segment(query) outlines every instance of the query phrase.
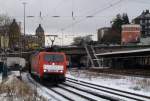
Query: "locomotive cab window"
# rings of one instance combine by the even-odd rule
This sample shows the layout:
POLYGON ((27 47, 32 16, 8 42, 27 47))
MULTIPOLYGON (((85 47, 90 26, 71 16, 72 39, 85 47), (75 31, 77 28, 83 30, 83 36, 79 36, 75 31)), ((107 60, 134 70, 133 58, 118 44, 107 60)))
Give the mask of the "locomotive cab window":
POLYGON ((44 60, 48 62, 63 62, 64 60, 64 56, 60 54, 47 54, 44 56, 44 60))

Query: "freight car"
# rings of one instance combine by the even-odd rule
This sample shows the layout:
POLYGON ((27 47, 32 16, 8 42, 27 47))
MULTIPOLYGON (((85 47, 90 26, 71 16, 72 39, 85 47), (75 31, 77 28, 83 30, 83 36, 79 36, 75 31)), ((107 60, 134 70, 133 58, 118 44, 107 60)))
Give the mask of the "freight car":
POLYGON ((60 52, 37 52, 31 56, 31 60, 30 73, 35 76, 39 78, 39 80, 43 82, 44 79, 45 81, 45 79, 50 82, 56 83, 60 83, 65 82, 66 66, 67 65, 66 56, 64 53, 60 52))

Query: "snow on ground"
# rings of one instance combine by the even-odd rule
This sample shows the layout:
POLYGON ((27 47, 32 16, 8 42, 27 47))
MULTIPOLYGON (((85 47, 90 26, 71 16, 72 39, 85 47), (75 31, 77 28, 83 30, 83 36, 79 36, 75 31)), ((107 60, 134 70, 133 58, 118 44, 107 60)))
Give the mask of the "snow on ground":
POLYGON ((52 91, 50 90, 46 87, 45 87, 42 85, 38 83, 33 79, 31 78, 29 74, 25 73, 22 74, 22 79, 32 88, 30 89, 35 89, 33 90, 37 91, 37 93, 41 96, 42 96, 48 100, 46 101, 65 101, 67 100, 62 97, 63 96, 58 95, 52 91))
POLYGON ((18 74, 18 72, 11 72, 10 74, 9 72, 8 78, 1 82, 0 85, 0 101, 35 101, 33 100, 40 101, 48 101, 46 100, 41 96, 38 95, 34 90, 30 89, 30 88, 26 83, 22 81, 17 78, 18 74))
MULTIPOLYGON (((32 90, 35 90, 41 97, 43 95, 45 98, 50 100, 51 98, 48 94, 43 91, 42 90, 38 85, 39 84, 33 81, 29 81, 27 77, 27 73, 23 73, 22 76, 23 81, 24 81, 29 85, 32 90)), ((30 76, 30 78, 31 78, 31 77, 30 76)))
MULTIPOLYGON (((128 91, 145 95, 150 96, 150 78, 134 77, 130 76, 126 76, 109 74, 100 73, 90 72, 86 70, 71 70, 67 73, 67 77, 75 78, 81 80, 101 85, 119 89, 128 91)), ((59 99, 63 99, 62 97, 56 94, 47 88, 43 86, 38 83, 34 83, 36 82, 31 78, 29 74, 25 73, 22 74, 22 76, 23 84, 15 77, 20 75, 21 74, 17 71, 14 72, 9 73, 9 76, 7 80, 4 84, 6 85, 10 85, 8 87, 13 89, 14 90, 6 89, 2 90, 2 82, 0 85, 0 101, 8 101, 13 99, 13 101, 22 101, 23 98, 18 96, 16 97, 15 98, 16 94, 21 91, 15 89, 22 88, 26 90, 25 95, 22 96, 28 96, 26 93, 30 93, 29 94, 31 97, 33 93, 34 98, 36 93, 36 96, 38 92, 38 97, 36 97, 36 99, 40 99, 40 97, 43 97, 47 100, 45 101, 62 101, 59 99), (10 91, 13 92, 17 92, 17 93, 9 93, 10 91), (8 96, 9 94, 9 98, 4 96, 8 96), (22 85, 24 86, 20 86, 20 85, 22 85), (32 90, 30 91, 27 90, 32 90), (30 77, 30 81, 29 79, 30 77)), ((42 101, 44 100, 40 100, 38 101, 42 101)), ((66 99, 62 100, 63 101, 66 99)))
POLYGON ((129 76, 115 75, 111 74, 97 73, 91 72, 84 70, 70 70, 67 75, 67 77, 75 78, 77 79, 86 81, 101 85, 110 87, 123 90, 129 91, 131 92, 140 94, 150 96, 150 78, 146 78, 138 77, 129 76))

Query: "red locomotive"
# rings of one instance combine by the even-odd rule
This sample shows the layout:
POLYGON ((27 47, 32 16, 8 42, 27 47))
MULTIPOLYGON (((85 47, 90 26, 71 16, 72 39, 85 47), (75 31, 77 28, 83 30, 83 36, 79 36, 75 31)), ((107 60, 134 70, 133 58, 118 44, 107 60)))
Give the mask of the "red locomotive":
POLYGON ((38 52, 34 54, 31 57, 31 68, 30 70, 31 74, 35 75, 36 76, 41 80, 46 79, 54 81, 52 82, 60 83, 65 82, 66 66, 67 65, 66 56, 64 53, 60 52, 38 52))

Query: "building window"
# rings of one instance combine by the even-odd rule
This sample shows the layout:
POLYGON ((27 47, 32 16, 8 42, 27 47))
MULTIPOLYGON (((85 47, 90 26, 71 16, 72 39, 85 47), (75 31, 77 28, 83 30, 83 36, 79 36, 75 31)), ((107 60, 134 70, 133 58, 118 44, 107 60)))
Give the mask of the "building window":
POLYGON ((143 23, 145 23, 145 20, 142 20, 143 23))
POLYGON ((147 27, 149 26, 145 26, 145 29, 149 28, 147 27))
POLYGON ((140 20, 140 24, 143 24, 142 20, 140 20))
POLYGON ((145 20, 146 25, 148 22, 148 20, 145 20))

